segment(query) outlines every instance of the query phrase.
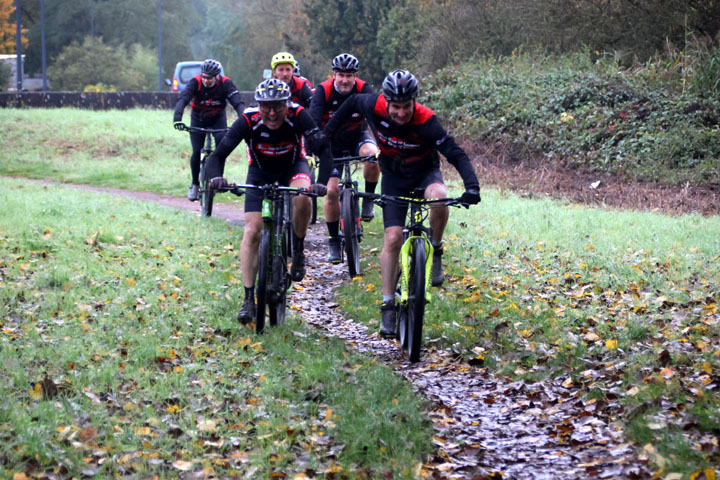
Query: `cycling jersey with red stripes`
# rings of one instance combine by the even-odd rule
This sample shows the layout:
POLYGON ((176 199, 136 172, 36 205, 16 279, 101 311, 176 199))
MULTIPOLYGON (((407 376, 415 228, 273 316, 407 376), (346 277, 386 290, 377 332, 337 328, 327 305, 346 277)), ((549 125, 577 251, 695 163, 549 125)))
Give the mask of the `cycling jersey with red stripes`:
POLYGON ((431 109, 416 102, 412 119, 404 125, 398 125, 391 120, 387 112, 387 103, 383 94, 357 94, 346 100, 325 127, 324 131, 331 140, 340 127, 351 118, 353 114, 359 113, 367 119, 378 140, 378 146, 380 151, 379 160, 381 171, 399 175, 415 176, 422 171, 439 166, 439 152, 443 154, 451 165, 455 167, 463 179, 466 188, 478 186, 478 181, 468 155, 457 144, 452 136, 446 132, 431 109))
MULTIPOLYGON (((331 78, 319 84, 313 95, 310 106, 310 115, 318 126, 324 127, 341 106, 350 96, 358 93, 373 94, 373 89, 369 84, 360 79, 356 79, 353 89, 347 94, 340 93, 334 86, 334 79, 331 78)), ((353 113, 349 119, 337 128, 333 136, 332 142, 334 150, 338 146, 344 146, 344 150, 353 151, 360 140, 366 125, 364 117, 361 113, 353 113)))
POLYGON ((195 75, 188 83, 180 94, 175 106, 174 117, 175 122, 181 121, 185 107, 191 103, 191 118, 207 122, 224 114, 228 101, 240 116, 245 106, 240 94, 230 78, 220 75, 212 87, 208 88, 203 85, 200 75, 195 75))

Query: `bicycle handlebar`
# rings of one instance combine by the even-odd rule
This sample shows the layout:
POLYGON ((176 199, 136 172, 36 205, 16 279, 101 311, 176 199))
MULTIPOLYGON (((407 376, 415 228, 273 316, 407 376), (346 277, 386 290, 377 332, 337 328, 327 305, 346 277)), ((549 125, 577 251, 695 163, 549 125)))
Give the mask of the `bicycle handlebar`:
POLYGON ((211 129, 203 128, 199 127, 189 126, 183 123, 181 124, 182 130, 191 133, 218 133, 227 132, 230 128, 216 129, 211 129))
POLYGON ((265 192, 287 192, 293 195, 303 195, 317 197, 318 195, 304 188, 286 187, 275 184, 268 184, 260 186, 249 184, 237 184, 231 183, 226 187, 217 189, 217 188, 212 189, 218 192, 229 192, 240 197, 249 189, 261 190, 265 192))
POLYGON ((333 158, 334 165, 338 165, 346 163, 357 162, 365 162, 378 163, 377 154, 371 154, 370 155, 360 156, 355 156, 341 157, 333 158))
POLYGON ((430 199, 407 196, 402 196, 379 194, 364 192, 357 192, 358 197, 371 199, 375 203, 382 206, 384 202, 392 202, 410 205, 411 204, 425 205, 434 204, 444 204, 441 206, 452 206, 469 208, 470 204, 463 202, 461 202, 459 197, 435 198, 430 199))

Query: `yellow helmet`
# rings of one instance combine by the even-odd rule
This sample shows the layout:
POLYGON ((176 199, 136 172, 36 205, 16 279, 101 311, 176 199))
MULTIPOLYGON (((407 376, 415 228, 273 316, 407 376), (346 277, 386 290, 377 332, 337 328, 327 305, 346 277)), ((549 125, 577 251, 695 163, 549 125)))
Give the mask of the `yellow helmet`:
POLYGON ((293 68, 296 66, 296 62, 292 54, 285 52, 279 52, 272 57, 271 64, 271 68, 274 69, 278 64, 283 63, 287 63, 291 64, 293 68))

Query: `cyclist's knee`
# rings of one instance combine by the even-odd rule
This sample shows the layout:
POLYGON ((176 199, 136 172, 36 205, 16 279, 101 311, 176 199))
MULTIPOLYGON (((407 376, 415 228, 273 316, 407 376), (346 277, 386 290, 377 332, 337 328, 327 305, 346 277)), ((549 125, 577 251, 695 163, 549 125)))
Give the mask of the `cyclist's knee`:
POLYGON ((426 188, 425 193, 425 198, 444 198, 447 196, 445 184, 441 183, 433 183, 426 188))

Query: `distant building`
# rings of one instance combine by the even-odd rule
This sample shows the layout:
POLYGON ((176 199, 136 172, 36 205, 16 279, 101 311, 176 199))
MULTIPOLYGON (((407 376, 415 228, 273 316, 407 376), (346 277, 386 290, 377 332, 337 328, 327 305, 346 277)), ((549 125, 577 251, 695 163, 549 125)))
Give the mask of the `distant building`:
MULTIPOLYGON (((9 65, 11 72, 11 77, 8 83, 8 91, 16 91, 17 87, 17 54, 0 54, 0 61, 9 65)), ((42 80, 41 76, 29 76, 24 73, 24 65, 25 55, 21 56, 22 60, 22 64, 21 66, 23 70, 22 89, 29 91, 42 90, 42 80)), ((0 84, 0 89, 3 87, 0 84)))

